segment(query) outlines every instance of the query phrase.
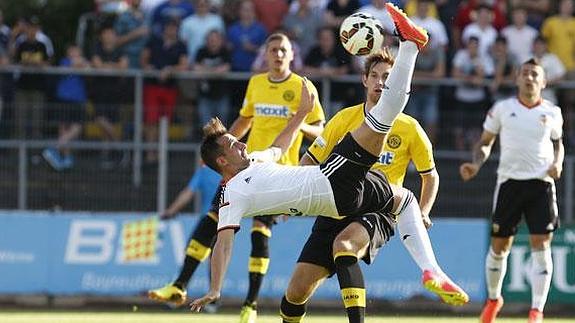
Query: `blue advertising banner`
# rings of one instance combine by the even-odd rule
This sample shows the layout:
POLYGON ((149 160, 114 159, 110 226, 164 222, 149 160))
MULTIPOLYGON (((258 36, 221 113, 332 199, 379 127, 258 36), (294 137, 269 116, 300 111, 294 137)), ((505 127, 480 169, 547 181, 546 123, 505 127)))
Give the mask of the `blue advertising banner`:
MULTIPOLYGON (((157 251, 131 259, 125 255, 122 236, 127 223, 148 219, 151 215, 133 214, 20 212, 0 211, 0 293, 44 293, 57 294, 136 295, 161 286, 173 280, 177 275, 184 257, 188 237, 199 218, 195 216, 181 216, 174 220, 157 223, 158 239, 143 239, 157 251)), ((482 220, 446 220, 438 219, 430 233, 438 261, 446 272, 469 293, 472 301, 483 301, 484 295, 483 263, 487 244, 487 223, 482 220)), ((369 297, 396 300, 406 299, 420 294, 431 296, 422 288, 420 271, 396 236, 381 251, 373 265, 363 267, 369 297)), ((300 251, 311 229, 314 218, 291 218, 286 222, 275 225, 270 243, 270 267, 260 294, 264 297, 280 298, 285 291, 300 251)), ((244 220, 242 228, 236 236, 233 255, 222 294, 226 297, 244 297, 248 286, 247 266, 250 249, 250 220, 244 220)), ((200 295, 208 289, 208 269, 206 264, 201 264, 188 288, 191 297, 200 295)), ((340 293, 336 278, 328 280, 316 293, 315 299, 340 299, 340 293)))

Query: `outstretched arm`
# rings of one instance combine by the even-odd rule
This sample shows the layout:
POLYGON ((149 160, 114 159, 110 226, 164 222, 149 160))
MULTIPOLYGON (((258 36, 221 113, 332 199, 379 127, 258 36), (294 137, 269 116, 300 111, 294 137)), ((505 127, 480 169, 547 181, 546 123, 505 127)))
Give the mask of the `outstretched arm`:
POLYGON ((475 177, 479 170, 483 164, 488 158, 491 152, 492 147, 496 137, 496 134, 484 130, 478 143, 474 147, 472 154, 473 154, 472 161, 471 163, 463 163, 460 167, 460 174, 463 180, 467 181, 475 177))
POLYGON ((233 241, 235 232, 233 228, 228 228, 220 231, 217 236, 217 240, 212 251, 211 266, 211 280, 210 289, 206 295, 193 301, 190 305, 190 310, 198 312, 202 309, 202 307, 220 298, 221 289, 222 289, 226 272, 228 267, 231 256, 233 245, 233 241))

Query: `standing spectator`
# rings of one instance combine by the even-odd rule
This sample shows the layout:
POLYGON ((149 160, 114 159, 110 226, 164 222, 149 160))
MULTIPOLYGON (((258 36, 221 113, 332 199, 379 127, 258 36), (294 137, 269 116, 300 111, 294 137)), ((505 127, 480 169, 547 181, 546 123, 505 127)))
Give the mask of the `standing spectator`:
POLYGON ((251 0, 242 0, 239 6, 239 21, 230 26, 227 33, 229 43, 232 54, 231 61, 232 71, 237 71, 241 72, 250 71, 252 65, 257 55, 259 49, 267 37, 267 33, 264 26, 256 20, 254 5, 251 0))
POLYGON ((545 86, 545 76, 542 67, 533 59, 522 64, 517 79, 518 96, 497 102, 489 111, 483 124, 483 131, 472 152, 473 161, 461 164, 459 171, 464 182, 474 178, 490 155, 495 139, 499 136, 501 150, 497 172, 497 183, 491 222, 491 240, 485 263, 485 273, 488 297, 480 317, 481 322, 494 322, 503 305, 502 288, 507 268, 507 260, 520 222, 524 220, 528 228, 531 251, 530 264, 527 268, 526 274, 531 285, 531 304, 527 323, 542 323, 544 308, 550 288, 553 273, 552 244, 553 232, 559 227, 559 220, 555 182, 561 177, 565 152, 562 139, 563 131, 563 120, 560 108, 542 99, 541 91, 545 86))
POLYGON ((393 35, 395 28, 394 24, 385 7, 386 0, 371 0, 371 4, 363 6, 356 11, 360 12, 367 13, 373 16, 380 21, 384 29, 389 35, 393 35))
MULTIPOLYGON (((160 72, 159 77, 147 80, 144 86, 144 118, 145 126, 144 131, 146 142, 156 142, 158 138, 158 124, 160 117, 165 116, 171 119, 176 105, 178 94, 177 82, 171 77, 175 72, 184 71, 188 68, 188 58, 185 44, 178 40, 178 22, 173 20, 166 23, 161 38, 153 36, 148 42, 142 53, 141 60, 141 65, 144 70, 156 70, 160 72)), ((158 158, 157 151, 153 150, 147 150, 145 162, 149 164, 156 164, 158 158)))
POLYGON ((479 124, 478 118, 480 119, 483 114, 487 99, 486 92, 483 84, 486 77, 493 74, 493 63, 490 57, 482 55, 479 50, 479 39, 472 35, 467 41, 467 47, 456 52, 453 61, 452 76, 462 82, 456 88, 455 92, 456 106, 454 134, 456 150, 465 150, 467 144, 476 140, 480 130, 467 125, 479 124))
POLYGON ((489 86, 492 101, 499 100, 511 95, 512 95, 513 90, 510 86, 516 75, 516 66, 519 64, 515 56, 509 52, 506 38, 502 36, 498 36, 491 50, 491 55, 494 66, 494 79, 489 86))
POLYGON ((501 35, 505 37, 507 41, 509 52, 515 56, 518 62, 522 63, 526 61, 530 58, 531 50, 533 42, 538 34, 537 30, 527 24, 527 12, 525 8, 518 6, 513 9, 512 14, 512 24, 502 29, 501 35))
MULTIPOLYGON (((121 137, 115 124, 119 122, 119 116, 122 102, 127 91, 127 79, 117 76, 95 76, 93 83, 93 87, 91 95, 91 100, 94 105, 94 118, 96 123, 101 130, 106 143, 114 141, 119 141, 121 137)), ((117 36, 114 30, 111 26, 106 26, 101 29, 99 39, 95 49, 94 54, 91 59, 92 66, 97 69, 118 70, 126 70, 129 66, 128 56, 123 54, 121 50, 117 45, 117 36)), ((105 149, 101 152, 100 161, 100 166, 104 169, 112 169, 115 165, 109 149, 105 149)))
POLYGON ((281 26, 282 22, 287 14, 289 8, 286 0, 253 0, 256 15, 258 19, 265 27, 268 33, 276 32, 281 26))
MULTIPOLYGON (((200 125, 205 125, 212 117, 218 117, 225 125, 229 120, 230 97, 226 89, 226 82, 221 80, 202 80, 200 83, 198 103, 198 109, 200 125)), ((225 47, 225 40, 223 34, 218 30, 213 30, 208 33, 206 45, 199 49, 194 66, 194 70, 212 75, 216 75, 228 72, 231 67, 230 51, 225 47)))
MULTIPOLYGON (((18 138, 25 138, 28 131, 29 126, 32 132, 32 137, 37 138, 41 138, 41 123, 43 119, 45 95, 45 79, 42 74, 30 73, 22 73, 17 82, 17 89, 15 99, 15 108, 17 124, 17 134, 18 138)), ((49 55, 45 44, 37 39, 37 34, 39 30, 39 21, 37 17, 33 16, 25 22, 23 38, 15 47, 14 61, 21 66, 39 68, 49 65, 49 55)))
POLYGON ((324 13, 324 24, 334 29, 334 30, 338 30, 340 25, 346 17, 356 12, 360 8, 360 4, 358 0, 330 0, 328 4, 324 13))
POLYGON ((14 42, 14 48, 17 48, 21 42, 30 37, 25 36, 30 26, 35 31, 34 36, 35 39, 40 42, 46 47, 46 51, 49 59, 53 57, 54 53, 54 49, 53 44, 51 40, 43 31, 40 23, 40 19, 36 16, 32 16, 27 19, 21 20, 17 23, 17 27, 12 29, 12 35, 14 42))
POLYGON ((522 7, 526 9, 527 13, 527 24, 539 31, 543 22, 550 12, 551 8, 552 0, 509 0, 510 11, 517 7, 522 7))
POLYGON ((315 45, 317 32, 322 23, 322 12, 316 8, 312 8, 310 5, 310 0, 298 0, 299 5, 297 11, 288 13, 283 22, 283 27, 290 38, 294 40, 300 47, 302 51, 302 55, 305 57, 308 53, 311 47, 315 45))
MULTIPOLYGON (((87 98, 85 84, 83 78, 77 75, 69 74, 61 77, 57 84, 56 89, 57 108, 52 109, 53 115, 51 119, 56 119, 58 122, 58 140, 56 146, 52 148, 48 148, 43 151, 42 155, 52 168, 57 171, 73 168, 74 160, 67 144, 80 136, 86 108, 85 106, 87 98)), ((60 62, 59 66, 64 67, 68 67, 80 69, 89 67, 89 63, 83 56, 80 48, 76 45, 72 45, 67 47, 66 56, 60 62)))
POLYGON ((225 31, 224 23, 221 17, 216 14, 210 13, 210 0, 195 0, 195 13, 184 19, 181 24, 179 35, 180 39, 187 45, 187 55, 191 62, 195 61, 197 50, 205 45, 208 33, 212 30, 218 30, 223 34, 225 31))
MULTIPOLYGON (((332 28, 328 27, 322 27, 317 33, 317 45, 310 50, 304 61, 304 65, 303 74, 313 77, 334 77, 344 75, 350 72, 351 68, 351 57, 340 45, 332 28)), ((330 98, 330 107, 336 107, 347 106, 347 103, 355 99, 355 88, 346 83, 333 83, 332 94, 330 98)))
POLYGON ((4 20, 3 13, 0 9, 0 50, 1 50, 5 53, 7 53, 9 48, 10 42, 11 32, 10 28, 6 25, 4 24, 4 20))
POLYGON ((435 47, 439 47, 444 50, 447 49, 448 43, 448 38, 446 30, 443 24, 436 18, 430 15, 431 8, 434 3, 434 0, 418 0, 417 2, 415 15, 411 18, 414 23, 418 25, 427 30, 430 40, 427 46, 435 47))
MULTIPOLYGON (((406 107, 406 113, 407 113, 421 122, 432 143, 436 143, 439 117, 438 103, 439 87, 435 85, 420 85, 414 84, 412 87, 410 98, 406 107)), ((429 81, 445 77, 446 69, 446 62, 445 51, 443 47, 433 46, 426 46, 419 51, 414 71, 414 80, 425 80, 429 81)), ((431 36, 429 41, 433 42, 431 36)))
POLYGON ((115 23, 114 28, 118 36, 116 42, 122 53, 122 54, 127 56, 129 60, 129 67, 133 69, 139 68, 140 54, 144 47, 149 33, 149 29, 146 23, 144 12, 140 9, 141 0, 132 0, 130 3, 130 8, 118 17, 115 23))
POLYGON ((462 32, 467 26, 477 20, 481 5, 488 5, 492 12, 492 25, 496 30, 500 30, 507 25, 506 14, 506 0, 493 0, 493 6, 490 6, 482 0, 467 0, 459 2, 459 5, 454 22, 447 25, 453 25, 452 31, 453 35, 452 39, 455 43, 455 48, 458 49, 465 45, 465 40, 462 39, 462 32))
POLYGON ((175 21, 179 23, 189 16, 194 13, 194 9, 191 4, 189 0, 166 0, 158 5, 153 11, 152 15, 151 22, 152 33, 157 36, 161 38, 162 37, 162 33, 166 23, 170 21, 175 21))
POLYGON ((489 55, 489 52, 497 36, 497 30, 492 26, 493 16, 493 10, 489 5, 481 4, 477 10, 477 18, 476 22, 470 24, 463 29, 462 40, 465 44, 469 38, 473 36, 479 39, 479 50, 482 55, 489 55))
POLYGON ((543 98, 555 104, 558 102, 556 92, 553 86, 564 78, 566 71, 564 66, 560 59, 554 54, 548 52, 546 42, 543 37, 538 37, 534 40, 533 47, 533 56, 538 59, 545 72, 546 80, 546 87, 543 89, 542 94, 543 98))

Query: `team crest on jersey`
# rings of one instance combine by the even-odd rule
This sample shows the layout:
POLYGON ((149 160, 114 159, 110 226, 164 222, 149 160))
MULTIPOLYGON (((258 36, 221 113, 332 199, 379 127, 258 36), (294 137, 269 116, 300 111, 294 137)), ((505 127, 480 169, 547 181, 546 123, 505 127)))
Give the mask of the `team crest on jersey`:
POLYGON ((540 121, 544 126, 547 122, 547 116, 544 114, 543 113, 540 117, 540 121))
POLYGON ((295 98, 295 94, 294 91, 290 90, 286 90, 283 94, 283 99, 286 101, 290 102, 295 98))
POLYGON ((400 136, 394 134, 390 136, 389 136, 387 140, 387 144, 390 148, 395 149, 396 149, 399 147, 400 147, 402 141, 400 136))

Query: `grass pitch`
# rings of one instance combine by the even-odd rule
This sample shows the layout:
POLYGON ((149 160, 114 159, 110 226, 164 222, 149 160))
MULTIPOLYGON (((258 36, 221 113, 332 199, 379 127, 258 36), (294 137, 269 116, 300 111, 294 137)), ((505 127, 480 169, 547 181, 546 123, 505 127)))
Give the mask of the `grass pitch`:
MULTIPOLYGON (((224 323, 237 322, 238 314, 204 314, 182 313, 149 313, 136 311, 136 312, 25 312, 0 312, 0 322, 5 323, 124 323, 160 323, 164 322, 175 323, 193 322, 210 323, 224 323)), ((443 317, 439 316, 417 317, 387 316, 373 316, 366 319, 366 323, 438 323, 448 322, 467 323, 478 323, 478 317, 443 317)), ((305 323, 344 323, 348 322, 344 314, 338 315, 315 315, 305 318, 305 323)), ((258 316, 258 323, 275 323, 280 322, 279 315, 264 314, 258 316)), ((526 322, 526 318, 502 318, 497 320, 498 323, 526 322)), ((545 323, 560 323, 575 322, 575 319, 550 319, 546 318, 545 323)))

